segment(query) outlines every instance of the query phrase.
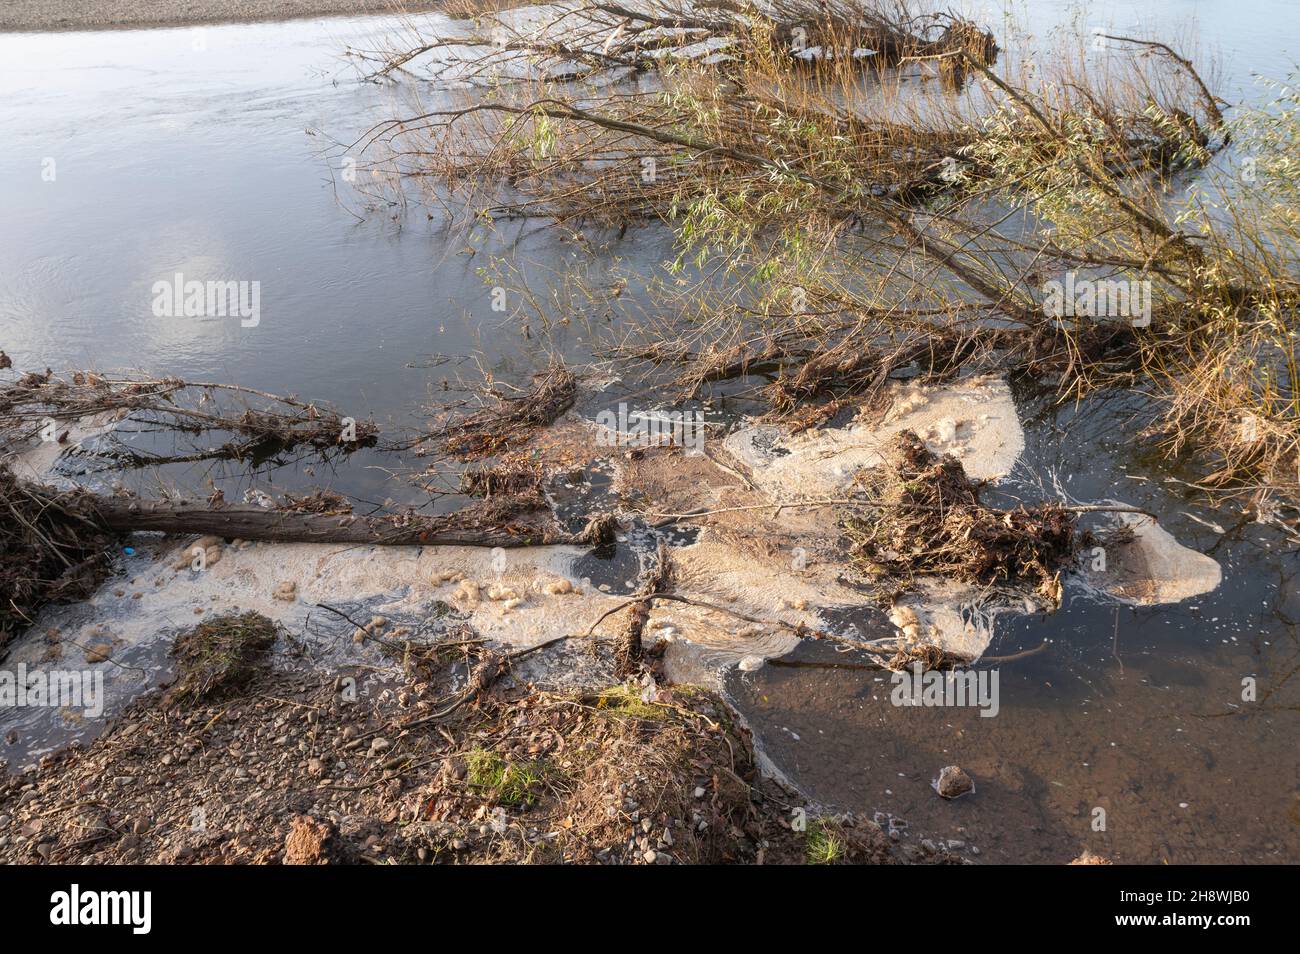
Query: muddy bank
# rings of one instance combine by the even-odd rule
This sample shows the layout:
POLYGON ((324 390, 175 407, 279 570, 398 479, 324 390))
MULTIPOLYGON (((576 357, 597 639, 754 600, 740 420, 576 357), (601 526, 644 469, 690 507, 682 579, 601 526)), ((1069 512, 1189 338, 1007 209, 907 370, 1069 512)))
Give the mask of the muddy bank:
POLYGON ((10 0, 0 8, 0 31, 96 30, 262 21, 332 15, 391 15, 437 9, 441 4, 427 0, 202 0, 198 3, 181 0, 97 0, 93 3, 71 4, 57 0, 10 0))
POLYGON ((113 728, 87 748, 75 747, 0 785, 0 860, 24 863, 400 863, 577 862, 602 864, 895 862, 928 859, 926 852, 894 850, 880 828, 867 819, 806 817, 790 794, 759 775, 748 736, 717 697, 696 690, 659 691, 648 701, 635 689, 555 693, 535 690, 513 669, 467 705, 441 716, 466 674, 461 649, 449 643, 439 663, 406 676, 346 669, 334 676, 294 673, 263 660, 246 682, 198 703, 173 706, 158 692, 138 700, 113 728))

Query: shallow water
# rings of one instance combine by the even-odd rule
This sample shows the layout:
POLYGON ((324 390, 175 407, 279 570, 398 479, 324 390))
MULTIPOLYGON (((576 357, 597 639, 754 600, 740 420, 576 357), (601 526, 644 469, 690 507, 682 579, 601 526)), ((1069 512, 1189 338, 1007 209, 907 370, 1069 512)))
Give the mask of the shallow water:
MULTIPOLYGON (((457 376, 473 352, 499 376, 520 378, 540 359, 537 342, 520 334, 520 314, 493 312, 490 290, 477 272, 493 248, 474 250, 422 215, 363 208, 341 180, 344 156, 328 137, 350 141, 379 116, 404 111, 387 89, 360 83, 338 52, 391 30, 391 20, 328 20, 167 30, 0 35, 0 209, 0 343, 19 369, 82 367, 143 370, 309 396, 396 428, 419 426, 421 402, 457 376), (151 285, 180 271, 190 278, 259 281, 262 291, 260 323, 154 317, 151 285)), ((1039 478, 1085 501, 1112 497, 1153 508, 1183 543, 1211 553, 1223 564, 1225 583, 1213 594, 1167 608, 1120 608, 1072 587, 1061 611, 1050 617, 1000 618, 992 655, 1010 654, 1052 640, 1049 651, 1001 667, 1001 712, 989 720, 969 710, 895 709, 875 677, 858 670, 775 667, 729 677, 729 687, 773 762, 822 806, 890 813, 911 823, 901 838, 954 839, 981 848, 984 860, 1064 861, 1085 847, 1118 860, 1239 861, 1300 859, 1294 670, 1300 605, 1294 556, 1271 530, 1184 503, 1168 471, 1146 455, 1119 402, 1074 414, 1040 416, 1027 425, 1028 462, 1009 492, 1037 500, 1039 478), (976 796, 944 803, 928 787, 934 773, 954 762, 976 777, 976 796), (1241 702, 1241 679, 1258 678, 1260 702, 1241 702), (1096 807, 1107 809, 1107 831, 1090 828, 1096 807), (1227 527, 1222 536, 1186 514, 1227 527)), ((1295 55, 1287 0, 1119 2, 1087 5, 1049 0, 1024 6, 1034 26, 1073 22, 1125 33, 1138 24, 1195 24, 1202 47, 1221 52, 1228 98, 1257 96, 1251 72, 1284 77, 1295 55)), ((325 478, 289 465, 259 479, 270 490, 322 482, 363 498, 410 497, 370 455, 325 478)), ((612 557, 588 557, 581 573, 624 587, 638 562, 625 546, 612 557)), ((577 254, 550 233, 522 240, 539 276, 577 254)), ((633 231, 613 250, 635 265, 664 259, 662 235, 633 231)), ((197 469, 167 475, 182 487, 235 478, 197 469)), ((160 672, 159 644, 118 661, 160 672)), ((577 325, 555 333, 558 348, 581 352, 583 333, 577 325)))
MULTIPOLYGON (((903 707, 892 704, 890 675, 856 669, 770 665, 755 673, 732 672, 726 685, 773 763, 824 811, 857 811, 902 819, 897 838, 914 844, 960 842, 956 855, 988 861, 1064 863, 1087 849, 1121 863, 1293 862, 1300 858, 1300 764, 1296 744, 1300 691, 1293 678, 1300 661, 1300 558, 1276 531, 1226 511, 1205 510, 1166 467, 1155 467, 1132 436, 1140 428, 1122 401, 1074 412, 1046 413, 1026 425, 1028 449, 1015 481, 998 490, 1029 501, 1042 498, 1039 486, 1058 486, 1076 500, 1116 499, 1153 510, 1180 542, 1213 556, 1222 565, 1224 582, 1212 593, 1167 606, 1137 607, 1100 597, 1069 580, 1062 607, 1053 614, 999 616, 988 655, 996 658, 1048 646, 1028 658, 977 667, 999 673, 997 714, 981 717, 978 707, 903 707), (930 787, 940 768, 957 763, 976 780, 975 795, 945 802, 930 787), (1243 679, 1256 681, 1255 701, 1243 700, 1243 679), (1098 808, 1105 812, 1104 829, 1093 829, 1098 808), (1221 535, 1191 518, 1222 524, 1221 535)), ((852 659, 808 643, 789 659, 842 663, 852 659)))
MULTIPOLYGON (((521 378, 541 360, 537 341, 522 337, 517 300, 500 313, 478 268, 519 233, 476 247, 447 235, 436 218, 373 207, 351 189, 346 174, 364 186, 365 157, 332 141, 352 142, 380 118, 408 108, 388 89, 360 82, 344 48, 374 48, 399 25, 385 17, 90 33, 0 34, 0 209, 0 343, 18 370, 85 368, 138 371, 240 385, 332 403, 359 421, 372 417, 387 429, 419 427, 431 395, 463 373, 475 382, 472 354, 498 376, 521 378), (232 318, 155 317, 153 284, 179 273, 187 279, 260 282, 260 317, 255 327, 232 318)), ((411 496, 411 491, 374 468, 351 466, 328 478, 333 487, 364 497, 411 496)), ((521 247, 538 275, 560 267, 575 253, 549 237, 524 238, 521 247)), ((180 486, 202 486, 222 468, 168 470, 165 479, 180 486)), ((288 467, 262 481, 286 489, 314 482, 288 467)), ((582 332, 556 329, 555 347, 581 346, 582 332)), ((364 454, 361 465, 382 463, 364 454)))

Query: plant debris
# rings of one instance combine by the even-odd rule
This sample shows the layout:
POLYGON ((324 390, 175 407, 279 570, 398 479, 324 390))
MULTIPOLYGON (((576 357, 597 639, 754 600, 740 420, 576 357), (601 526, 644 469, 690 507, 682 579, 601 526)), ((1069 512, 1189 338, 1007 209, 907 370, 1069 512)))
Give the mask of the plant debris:
POLYGON ((178 664, 179 674, 164 696, 164 704, 193 704, 220 696, 241 685, 249 679, 255 667, 275 642, 278 630, 273 622, 260 614, 250 612, 239 615, 229 615, 212 618, 177 637, 171 652, 178 664))
POLYGON ((95 520, 92 498, 79 492, 64 492, 19 481, 7 465, 0 464, 0 552, 0 655, 9 641, 31 624, 38 610, 49 602, 83 599, 90 595, 108 572, 115 535, 95 520))
POLYGON ((1075 552, 1075 515, 1061 505, 1049 502, 1005 511, 989 507, 979 501, 980 485, 968 479, 960 462, 950 454, 938 459, 914 432, 903 430, 882 450, 885 466, 860 473, 856 483, 865 487, 871 500, 887 505, 869 514, 848 517, 841 524, 851 544, 851 558, 870 574, 907 584, 917 575, 940 575, 979 585, 1024 583, 1055 603, 1060 598, 1059 570, 1071 561, 1075 552))
POLYGON ((444 428, 437 436, 445 453, 466 460, 476 460, 500 454, 526 443, 535 431, 552 423, 573 405, 577 395, 577 378, 562 363, 554 362, 546 371, 538 375, 529 389, 518 395, 505 395, 497 388, 489 388, 485 393, 491 404, 444 428))
POLYGON ((32 439, 46 430, 65 431, 68 424, 95 419, 115 421, 112 440, 118 445, 104 450, 112 468, 211 459, 247 460, 306 446, 321 454, 376 445, 379 430, 372 422, 351 420, 328 406, 230 384, 188 382, 178 378, 116 377, 92 371, 73 371, 58 375, 48 369, 42 373, 30 373, 0 387, 0 447, 32 439), (211 433, 227 433, 231 437, 218 446, 197 446, 192 453, 167 456, 150 453, 116 439, 124 434, 166 431, 198 437, 211 433))

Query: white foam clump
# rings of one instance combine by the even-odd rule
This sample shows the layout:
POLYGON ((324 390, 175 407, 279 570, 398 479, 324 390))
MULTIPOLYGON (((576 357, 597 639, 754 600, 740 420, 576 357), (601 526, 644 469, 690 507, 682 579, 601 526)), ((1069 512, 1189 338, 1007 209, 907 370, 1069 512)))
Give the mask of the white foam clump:
POLYGON ((779 425, 760 424, 741 429, 725 438, 723 449, 748 472, 756 487, 778 499, 834 497, 849 487, 858 471, 882 464, 881 450, 900 429, 916 431, 932 452, 956 456, 973 480, 992 481, 1007 476, 1024 451, 1024 435, 1008 385, 1000 378, 978 378, 942 387, 925 387, 894 383, 893 404, 881 421, 856 421, 844 427, 809 430, 791 436, 779 425))
POLYGON ((1133 532, 1132 539, 1102 549, 1100 561, 1087 551, 1082 554, 1082 576, 1086 584, 1123 602, 1138 605, 1152 605, 1174 603, 1213 591, 1222 582, 1222 570, 1217 560, 1183 545, 1151 517, 1138 514, 1121 513, 1116 515, 1119 521, 1133 532))

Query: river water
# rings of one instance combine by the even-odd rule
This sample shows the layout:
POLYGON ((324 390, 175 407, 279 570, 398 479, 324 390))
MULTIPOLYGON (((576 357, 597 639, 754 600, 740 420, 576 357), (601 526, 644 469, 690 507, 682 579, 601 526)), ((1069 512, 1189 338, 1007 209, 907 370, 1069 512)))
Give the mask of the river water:
MULTIPOLYGON (((540 360, 535 340, 522 334, 520 314, 494 311, 490 287, 477 271, 494 251, 453 236, 438 218, 361 200, 347 185, 347 144, 377 119, 406 109, 391 88, 361 83, 342 50, 373 45, 399 26, 389 19, 332 19, 203 28, 0 36, 0 345, 20 368, 135 369, 308 396, 398 429, 420 425, 422 404, 463 373, 474 379, 471 354, 500 377, 522 378, 540 360), (259 281, 262 307, 257 325, 155 316, 152 285, 179 272, 191 278, 259 281)), ((771 666, 728 676, 727 688, 775 765, 805 791, 812 809, 880 812, 906 843, 932 842, 971 859, 1060 862, 1087 848, 1121 862, 1300 861, 1300 778, 1296 741, 1299 600, 1295 554, 1274 531, 1229 512, 1209 512, 1133 435, 1140 428, 1123 401, 1100 402, 1063 413, 1021 394, 1028 448, 1012 494, 1051 480, 1082 501, 1110 497, 1153 508, 1182 542, 1217 558, 1225 579, 1217 592, 1173 606, 1139 609, 1098 600, 1076 586, 1053 616, 1002 620, 990 654, 1007 655, 1050 641, 1048 651, 999 666, 1001 706, 995 719, 967 710, 893 707, 887 683, 862 670, 771 666), (976 778, 976 795, 946 803, 929 788, 940 766, 956 763, 976 778), (1242 701, 1242 680, 1258 680, 1257 702, 1242 701)), ((1288 0, 1168 0, 1078 5, 1050 0, 1023 8, 1033 25, 1128 32, 1155 25, 1218 53, 1228 99, 1260 97, 1253 73, 1284 77, 1296 53, 1288 0)), ((402 497, 383 469, 356 465, 342 469, 333 485, 362 498, 402 497)), ((563 269, 575 251, 523 226, 517 238, 538 276, 563 269)), ((635 230, 610 245, 623 264, 653 266, 667 254, 662 233, 635 230)), ((276 490, 312 482, 293 466, 259 475, 259 486, 276 490)), ((170 479, 193 486, 246 476, 193 470, 170 479)), ((577 325, 554 336, 562 351, 582 352, 584 331, 577 325)), ((825 662, 813 646, 794 658, 825 662)))

